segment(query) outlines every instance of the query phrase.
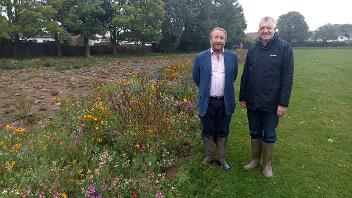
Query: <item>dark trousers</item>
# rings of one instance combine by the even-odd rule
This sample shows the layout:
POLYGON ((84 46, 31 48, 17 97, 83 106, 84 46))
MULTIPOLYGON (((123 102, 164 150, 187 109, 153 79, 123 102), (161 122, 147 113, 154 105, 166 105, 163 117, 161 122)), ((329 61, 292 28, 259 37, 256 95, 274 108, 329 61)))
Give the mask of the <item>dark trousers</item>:
POLYGON ((205 136, 223 137, 227 137, 229 133, 229 127, 231 120, 231 116, 226 115, 225 110, 225 104, 224 99, 209 98, 209 102, 206 114, 205 115, 200 117, 203 126, 202 135, 205 136))
POLYGON ((250 134, 252 139, 260 139, 265 142, 268 143, 275 143, 276 141, 276 127, 277 129, 279 119, 276 113, 277 112, 269 112, 256 110, 254 111, 250 109, 247 108, 247 114, 249 125, 250 134))

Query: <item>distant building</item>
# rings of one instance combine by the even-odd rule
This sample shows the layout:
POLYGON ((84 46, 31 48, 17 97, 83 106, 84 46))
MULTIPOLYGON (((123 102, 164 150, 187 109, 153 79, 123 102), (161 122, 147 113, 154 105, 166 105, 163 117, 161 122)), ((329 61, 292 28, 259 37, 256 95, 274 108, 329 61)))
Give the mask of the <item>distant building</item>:
POLYGON ((245 34, 246 38, 249 40, 256 40, 258 36, 258 32, 249 32, 245 34))
POLYGON ((26 39, 29 41, 33 41, 38 43, 42 43, 55 41, 55 40, 51 35, 44 33, 40 33, 42 34, 39 34, 36 36, 32 38, 26 39))
MULTIPOLYGON (((105 45, 109 44, 110 40, 109 38, 103 38, 102 36, 98 35, 96 35, 94 40, 89 39, 88 41, 88 45, 90 46, 99 45, 105 45)), ((77 35, 75 36, 71 36, 70 45, 73 46, 84 46, 84 40, 83 35, 77 35)))
POLYGON ((350 39, 348 37, 344 36, 339 36, 337 39, 338 42, 348 42, 350 39))

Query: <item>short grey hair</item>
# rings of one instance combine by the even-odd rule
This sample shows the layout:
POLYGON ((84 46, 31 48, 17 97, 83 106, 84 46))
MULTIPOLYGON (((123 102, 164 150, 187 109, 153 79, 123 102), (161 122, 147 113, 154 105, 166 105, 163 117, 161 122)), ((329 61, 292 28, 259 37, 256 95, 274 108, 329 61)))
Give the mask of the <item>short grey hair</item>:
POLYGON ((217 30, 222 31, 225 35, 226 38, 224 39, 227 40, 227 31, 223 28, 219 27, 215 27, 210 33, 209 38, 211 40, 213 32, 217 30))
POLYGON ((267 16, 263 17, 260 21, 259 26, 260 28, 260 24, 263 22, 271 21, 273 23, 275 30, 276 28, 276 22, 273 18, 269 16, 267 16))

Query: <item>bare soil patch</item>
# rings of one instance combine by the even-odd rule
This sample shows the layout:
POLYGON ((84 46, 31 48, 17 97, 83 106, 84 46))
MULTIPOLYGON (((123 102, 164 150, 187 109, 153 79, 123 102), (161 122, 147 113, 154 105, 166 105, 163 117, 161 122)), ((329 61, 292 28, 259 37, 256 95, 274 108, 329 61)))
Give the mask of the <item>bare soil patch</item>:
POLYGON ((56 68, 41 67, 39 68, 30 68, 18 70, 0 70, 0 128, 11 122, 18 121, 22 119, 35 116, 51 116, 60 111, 62 100, 66 98, 73 98, 86 95, 95 85, 108 84, 114 84, 119 80, 141 72, 154 72, 163 67, 175 61, 175 57, 172 58, 166 57, 147 57, 132 59, 134 58, 118 58, 115 60, 105 61, 100 65, 77 69, 65 70, 61 71, 56 68))

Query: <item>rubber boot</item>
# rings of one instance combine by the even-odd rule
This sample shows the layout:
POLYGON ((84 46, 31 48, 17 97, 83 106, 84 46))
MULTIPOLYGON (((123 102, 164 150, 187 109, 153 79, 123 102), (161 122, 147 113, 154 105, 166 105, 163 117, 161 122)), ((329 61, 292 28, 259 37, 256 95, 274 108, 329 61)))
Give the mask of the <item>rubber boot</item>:
POLYGON ((229 164, 227 162, 225 158, 226 154, 226 148, 228 137, 217 137, 216 139, 216 143, 218 147, 219 153, 219 162, 222 168, 226 171, 230 169, 231 168, 229 164))
POLYGON ((212 155, 212 149, 214 145, 214 136, 204 136, 202 137, 203 141, 205 150, 205 158, 204 158, 202 163, 205 165, 209 165, 211 162, 213 158, 212 155))
POLYGON ((273 153, 274 148, 274 144, 272 143, 268 143, 262 142, 263 152, 262 151, 263 157, 263 173, 264 177, 269 179, 272 178, 273 174, 272 167, 272 163, 271 165, 273 153))
POLYGON ((245 170, 250 170, 256 168, 260 163, 261 153, 261 149, 262 141, 259 139, 251 139, 251 161, 246 165, 244 167, 245 170))

